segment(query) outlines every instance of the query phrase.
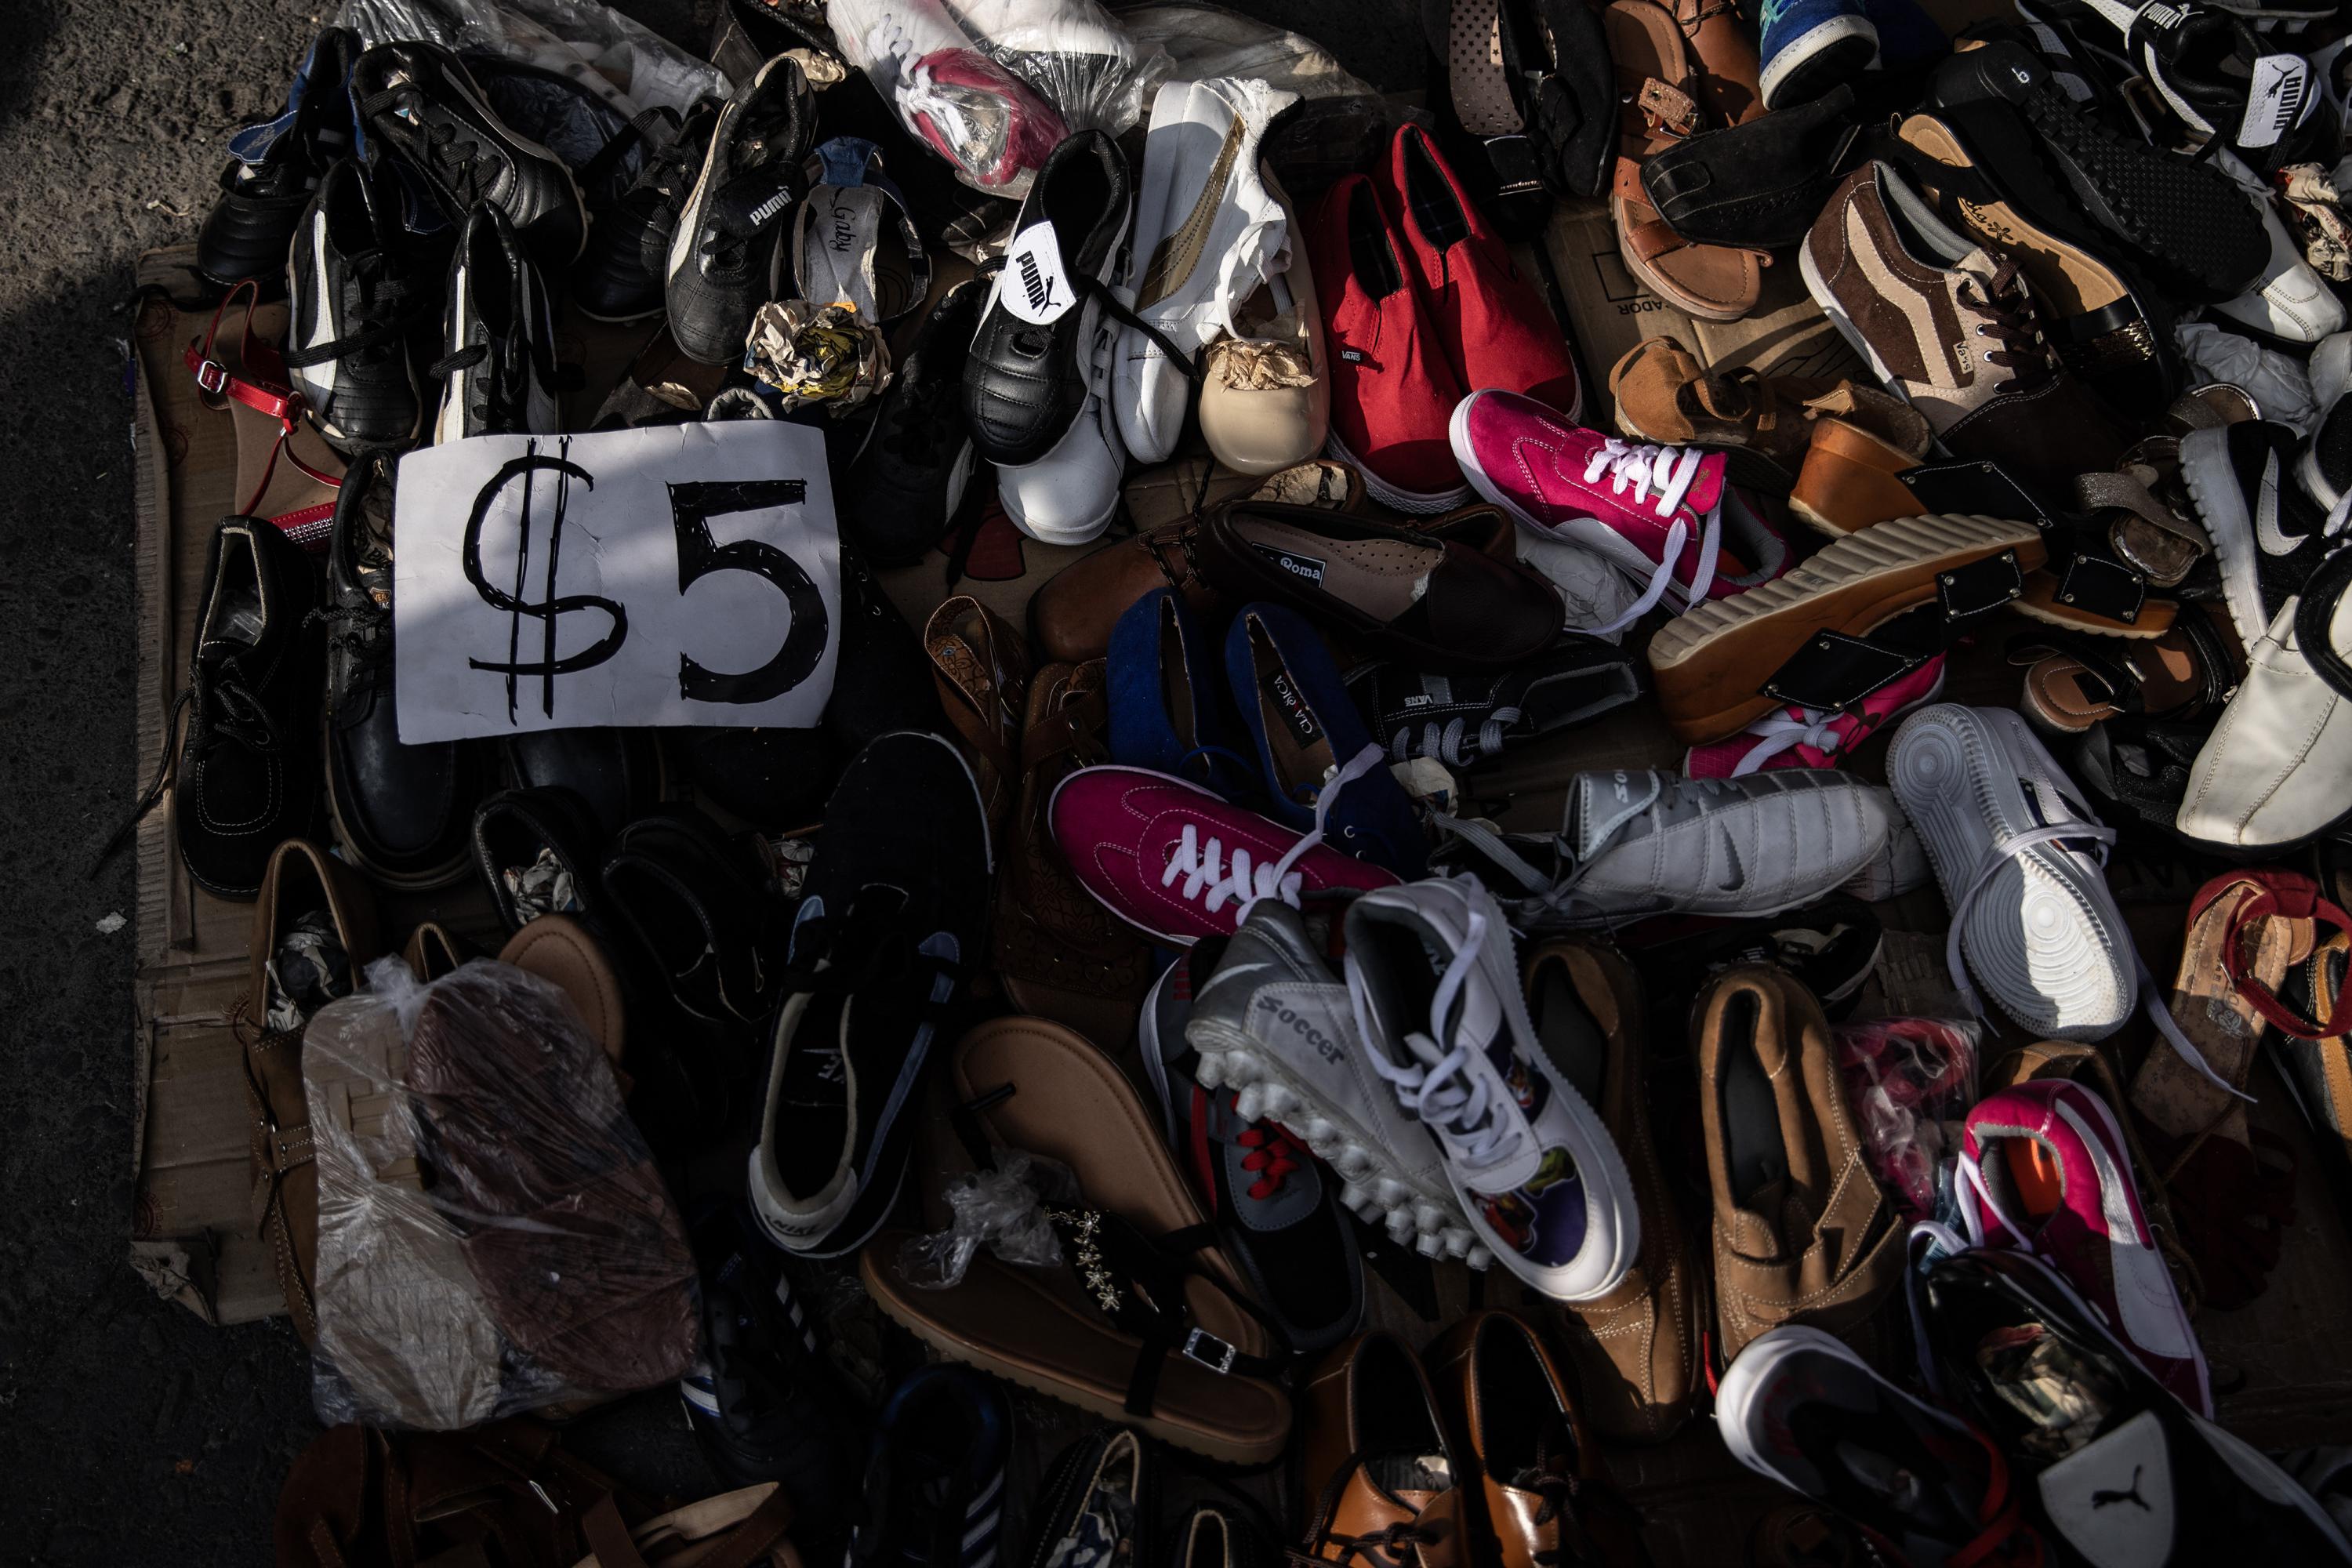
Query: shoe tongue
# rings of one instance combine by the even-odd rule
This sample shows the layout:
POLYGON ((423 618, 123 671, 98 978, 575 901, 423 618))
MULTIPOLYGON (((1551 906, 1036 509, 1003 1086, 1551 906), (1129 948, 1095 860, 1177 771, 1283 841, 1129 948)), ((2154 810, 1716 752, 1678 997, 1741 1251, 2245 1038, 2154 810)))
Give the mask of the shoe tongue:
POLYGON ((1651 772, 1612 771, 1576 774, 1570 788, 1566 833, 1580 866, 1611 847, 1647 835, 1644 814, 1662 798, 1660 782, 1651 772))
POLYGON ((710 210, 719 233, 728 240, 738 241, 751 237, 787 216, 794 202, 791 171, 781 164, 739 175, 714 196, 710 210))

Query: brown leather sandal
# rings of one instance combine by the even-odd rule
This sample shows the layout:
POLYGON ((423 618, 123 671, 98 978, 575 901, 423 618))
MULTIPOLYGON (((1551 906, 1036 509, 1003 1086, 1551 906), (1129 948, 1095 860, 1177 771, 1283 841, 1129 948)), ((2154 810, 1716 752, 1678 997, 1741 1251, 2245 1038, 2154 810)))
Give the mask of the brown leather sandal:
POLYGON ((1687 242, 1664 223, 1642 185, 1640 166, 1649 156, 1706 128, 1685 32, 1673 12, 1651 0, 1611 0, 1602 16, 1622 101, 1620 150, 1611 187, 1611 209, 1622 259, 1637 279, 1662 300, 1696 318, 1713 321, 1738 320, 1756 307, 1761 289, 1760 268, 1770 260, 1766 252, 1687 242))
POLYGON ((925 626, 923 639, 941 702, 960 751, 972 768, 986 813, 992 842, 1002 842, 1016 795, 1021 721, 1031 672, 1029 653, 1021 636, 1000 616, 969 595, 957 595, 940 605, 925 626))

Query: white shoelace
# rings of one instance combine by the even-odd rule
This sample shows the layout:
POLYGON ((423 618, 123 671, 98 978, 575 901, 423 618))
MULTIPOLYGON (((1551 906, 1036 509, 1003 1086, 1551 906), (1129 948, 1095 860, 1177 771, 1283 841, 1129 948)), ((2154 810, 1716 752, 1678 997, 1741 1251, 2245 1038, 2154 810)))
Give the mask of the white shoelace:
MULTIPOLYGON (((2097 846, 2093 856, 2102 867, 2117 833, 2094 818, 2081 817, 2072 821, 2038 826, 1991 844, 1966 889, 1954 902, 1946 946, 1948 973, 1959 996, 1974 1016, 1987 1016, 1985 1006, 1969 975, 1961 950, 1964 926, 1978 897, 2008 860, 2040 845, 2088 838, 2097 846)), ((2137 986, 2144 1008, 2157 1030, 2189 1066, 2223 1092, 2252 1104, 2257 1100, 2222 1079, 2175 1021, 2127 930, 2120 934, 2134 961, 2137 986)))
POLYGON ((1801 709, 1799 716, 1792 716, 1783 708, 1748 726, 1743 732, 1759 737, 1759 743, 1748 751, 1735 766, 1730 776, 1742 777, 1760 771, 1769 761, 1800 745, 1809 745, 1834 759, 1844 740, 1832 726, 1844 715, 1836 710, 1801 709))
POLYGON ((1305 879, 1292 868, 1307 851, 1322 843, 1327 815, 1345 786, 1383 763, 1378 746, 1368 745, 1329 778, 1317 797, 1312 829, 1271 864, 1255 860, 1245 847, 1226 848, 1219 837, 1209 837, 1203 845, 1195 826, 1187 823, 1161 878, 1162 887, 1176 887, 1181 899, 1200 901, 1206 911, 1216 914, 1228 901, 1240 900, 1233 918, 1237 928, 1256 900, 1272 897, 1297 909, 1305 879))
MULTIPOLYGON (((1395 1065, 1378 1048, 1365 1054, 1375 1069, 1393 1089, 1403 1110, 1440 1133, 1463 1166, 1474 1172, 1491 1168, 1515 1155, 1526 1133, 1500 1114, 1507 1093, 1476 1045, 1461 1040, 1441 1054, 1436 1038, 1444 1035, 1446 1020, 1477 959, 1486 923, 1483 912, 1472 910, 1464 942, 1442 974, 1432 1003, 1429 1032, 1410 1031, 1405 1038, 1420 1054, 1439 1058, 1432 1066, 1395 1065)), ((1349 970, 1350 1000, 1360 1037, 1373 1039, 1368 994, 1354 964, 1349 970)))
POLYGON ((1571 868, 1557 883, 1510 847, 1500 835, 1482 822, 1433 811, 1430 820, 1442 833, 1465 841, 1497 870, 1517 881, 1528 896, 1513 901, 1514 911, 1525 922, 1538 922, 1548 916, 1567 914, 1580 901, 1599 911, 1598 902, 1580 890, 1579 884, 1609 847, 1611 839, 1624 824, 1655 807, 1663 799, 1670 778, 1682 789, 1695 789, 1710 795, 1728 793, 1725 781, 1684 779, 1655 770, 1645 771, 1646 792, 1600 821, 1590 837, 1595 851, 1580 860, 1569 841, 1566 827, 1551 838, 1560 858, 1571 868))
MULTIPOLYGON (((1592 629, 1593 635, 1607 635, 1626 629, 1659 603, 1673 582, 1675 569, 1691 538, 1689 524, 1676 514, 1706 456, 1696 448, 1638 445, 1611 437, 1589 458, 1582 476, 1585 484, 1596 484, 1608 472, 1610 493, 1622 497, 1630 490, 1636 505, 1648 504, 1654 492, 1656 516, 1672 520, 1658 565, 1636 602, 1607 626, 1592 629)), ((1703 517, 1699 532, 1699 553, 1686 599, 1694 605, 1704 600, 1714 579, 1720 542, 1720 501, 1703 517)))

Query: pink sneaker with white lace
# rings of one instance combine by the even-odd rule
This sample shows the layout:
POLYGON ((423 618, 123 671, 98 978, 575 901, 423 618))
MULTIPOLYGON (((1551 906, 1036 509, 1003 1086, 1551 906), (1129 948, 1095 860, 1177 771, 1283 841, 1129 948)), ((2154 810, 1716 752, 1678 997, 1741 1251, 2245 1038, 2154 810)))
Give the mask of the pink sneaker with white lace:
POLYGON ((1692 448, 1641 445, 1569 423, 1545 405, 1507 391, 1475 392, 1455 407, 1449 426, 1450 445, 1462 472, 1485 499, 1531 526, 1550 531, 1596 551, 1644 588, 1634 605, 1603 631, 1622 630, 1663 600, 1678 610, 1697 600, 1725 597, 1784 574, 1790 564, 1788 544, 1725 481, 1725 456, 1692 448))
POLYGON ((1738 778, 1761 770, 1833 767, 1877 729, 1919 705, 1934 700, 1942 690, 1946 656, 1937 653, 1920 666, 1864 698, 1854 712, 1790 705, 1772 711, 1726 740, 1690 748, 1685 760, 1684 773, 1692 778, 1738 778))
POLYGON ((1989 1094, 1970 1110, 1965 1123, 1958 1186, 1960 1219, 1970 1246, 2032 1252, 2091 1305, 2119 1342, 2189 1407, 2210 1419, 2213 1406, 2205 1357, 2146 1219, 2123 1131, 2113 1111, 2096 1092, 2077 1081, 2054 1079, 2023 1083, 1989 1094))
MULTIPOLYGON (((1231 935, 1252 901, 1269 897, 1297 907, 1307 894, 1336 889, 1370 889, 1397 884, 1394 873, 1322 845, 1320 823, 1305 835, 1226 801, 1181 779, 1135 767, 1109 765, 1079 769, 1058 784, 1047 805, 1051 831, 1076 881, 1107 909, 1158 942, 1187 947, 1203 937, 1231 935)), ((1327 786, 1321 798, 1328 802, 1339 793, 1327 786)))

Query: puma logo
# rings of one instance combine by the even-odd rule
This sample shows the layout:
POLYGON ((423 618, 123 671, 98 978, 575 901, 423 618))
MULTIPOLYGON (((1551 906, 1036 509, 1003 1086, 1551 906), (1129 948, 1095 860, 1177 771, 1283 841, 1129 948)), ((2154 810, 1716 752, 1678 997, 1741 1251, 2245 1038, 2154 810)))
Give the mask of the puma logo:
POLYGON ((2105 1509, 2114 1504, 2128 1501, 2151 1513, 2152 1508, 2140 1494, 2140 1485, 2144 1466, 2136 1464, 2131 1487, 2126 1489, 2099 1489, 2094 1491, 2091 1501, 2094 1510, 2105 1509))
POLYGON ((792 194, 788 188, 777 192, 753 210, 751 216, 751 224, 755 227, 764 223, 792 203, 792 194))
POLYGON ((1034 251, 1025 251, 1017 258, 1022 284, 1032 310, 1042 311, 1051 303, 1056 279, 1043 277, 1034 251))

